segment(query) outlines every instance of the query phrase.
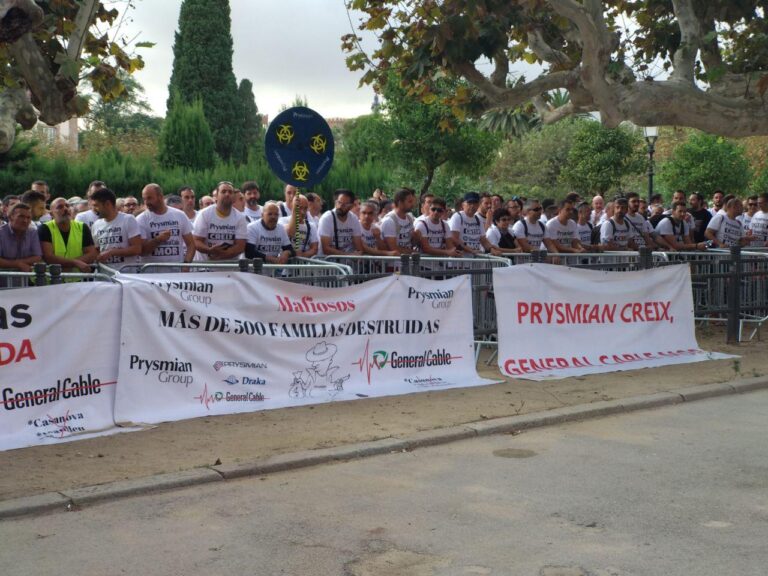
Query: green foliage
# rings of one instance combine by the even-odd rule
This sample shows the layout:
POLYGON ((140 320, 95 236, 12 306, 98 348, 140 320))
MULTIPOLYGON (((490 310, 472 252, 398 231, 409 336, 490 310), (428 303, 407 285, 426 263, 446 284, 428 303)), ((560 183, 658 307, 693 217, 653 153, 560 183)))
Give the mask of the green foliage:
MULTIPOLYGON (((3 171, 9 171, 17 173, 22 172, 27 169, 34 157, 35 148, 38 144, 37 140, 30 138, 16 138, 13 145, 6 153, 0 153, 0 173, 3 171)), ((21 130, 18 127, 16 131, 17 137, 21 130)))
MULTIPOLYGON (((388 161, 422 176, 421 192, 428 189, 434 176, 436 169, 444 165, 468 175, 475 175, 489 166, 500 143, 500 136, 481 129, 477 124, 457 116, 455 110, 436 99, 428 103, 412 97, 402 85, 396 75, 391 74, 382 90, 385 101, 383 108, 389 130, 385 136, 394 138, 388 154, 388 161)), ((448 79, 439 80, 437 89, 446 93, 459 93, 466 91, 466 87, 448 79)))
POLYGON ((507 142, 502 146, 499 157, 492 167, 490 173, 499 192, 506 196, 515 195, 563 198, 569 189, 561 178, 561 172, 567 161, 570 150, 577 134, 585 123, 594 121, 575 118, 569 118, 555 124, 543 126, 538 130, 527 133, 520 138, 507 142))
POLYGON ((120 96, 108 100, 98 94, 93 96, 89 114, 85 117, 89 125, 89 131, 95 131, 113 137, 119 137, 132 132, 145 132, 149 134, 158 135, 162 124, 162 119, 151 115, 151 107, 144 97, 144 87, 134 78, 126 74, 120 74, 124 89, 120 96))
POLYGON ((768 165, 759 172, 757 176, 752 182, 750 186, 750 190, 752 194, 760 194, 768 192, 768 165))
POLYGON ((582 193, 605 193, 612 189, 620 188, 623 180, 629 175, 641 173, 646 164, 642 148, 642 139, 637 132, 621 127, 617 129, 608 129, 593 120, 582 123, 576 133, 564 167, 560 175, 560 180, 576 191, 582 193))
POLYGON ((257 157, 263 154, 263 146, 264 132, 262 124, 262 117, 259 113, 255 100, 253 92, 253 86, 250 80, 242 79, 238 88, 238 97, 240 101, 243 112, 243 136, 244 142, 249 154, 257 157))
POLYGON ((177 95, 163 126, 159 141, 158 159, 163 167, 180 167, 192 169, 208 169, 214 166, 215 161, 214 140, 210 129, 206 121, 202 103, 198 100, 190 104, 183 103, 177 95))
POLYGON ((358 117, 349 121, 344 125, 341 137, 342 147, 352 166, 359 166, 369 162, 387 162, 389 151, 393 138, 386 119, 380 114, 372 114, 358 117))
POLYGON ((681 189, 689 191, 698 191, 708 196, 716 189, 739 195, 747 190, 752 174, 743 146, 725 138, 703 133, 693 133, 686 142, 676 148, 671 159, 661 166, 660 179, 669 189, 681 189))
POLYGON ((247 160, 248 151, 244 133, 242 101, 238 96, 238 88, 232 66, 233 44, 230 30, 231 26, 229 0, 183 0, 179 18, 179 28, 175 35, 173 71, 169 87, 168 109, 170 113, 174 104, 174 93, 178 92, 184 102, 191 103, 198 99, 202 101, 204 112, 214 139, 216 151, 221 158, 240 164, 247 160))

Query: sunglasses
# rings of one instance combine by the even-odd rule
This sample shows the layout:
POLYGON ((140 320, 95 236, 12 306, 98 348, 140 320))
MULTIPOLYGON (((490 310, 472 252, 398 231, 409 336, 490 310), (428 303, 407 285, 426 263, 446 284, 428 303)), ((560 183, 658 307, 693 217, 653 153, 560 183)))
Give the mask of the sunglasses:
POLYGON ((443 208, 439 207, 432 207, 429 209, 433 212, 441 213, 445 211, 443 208))
POLYGON ((536 212, 540 212, 542 211, 542 207, 537 207, 535 208, 531 208, 530 211, 536 212))

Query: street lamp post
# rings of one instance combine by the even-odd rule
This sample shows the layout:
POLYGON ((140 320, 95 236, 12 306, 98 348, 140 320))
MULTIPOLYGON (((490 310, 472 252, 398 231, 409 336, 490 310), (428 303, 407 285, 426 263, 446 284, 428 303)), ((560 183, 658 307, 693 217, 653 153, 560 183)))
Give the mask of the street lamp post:
POLYGON ((655 144, 658 138, 658 127, 652 126, 644 127, 644 134, 649 157, 648 170, 648 204, 650 208, 653 193, 654 161, 655 144))

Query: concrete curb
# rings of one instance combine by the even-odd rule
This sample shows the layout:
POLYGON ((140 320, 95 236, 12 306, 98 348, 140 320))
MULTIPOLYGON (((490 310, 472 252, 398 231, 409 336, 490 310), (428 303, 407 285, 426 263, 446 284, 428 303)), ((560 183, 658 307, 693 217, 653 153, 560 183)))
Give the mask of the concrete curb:
POLYGON ((10 518, 68 509, 70 505, 80 506, 107 500, 251 476, 258 476, 328 463, 411 450, 482 436, 507 433, 671 405, 732 394, 768 389, 768 376, 725 383, 703 385, 647 395, 566 407, 542 412, 506 417, 420 432, 400 437, 390 438, 331 448, 298 452, 270 457, 248 463, 229 465, 220 465, 152 476, 32 496, 0 501, 0 519, 10 518))

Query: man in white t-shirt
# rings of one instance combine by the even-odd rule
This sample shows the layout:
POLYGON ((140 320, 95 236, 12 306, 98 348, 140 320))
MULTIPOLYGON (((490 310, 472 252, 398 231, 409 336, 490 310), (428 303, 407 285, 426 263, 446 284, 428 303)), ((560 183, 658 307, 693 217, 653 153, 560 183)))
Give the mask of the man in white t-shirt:
POLYGON ((712 201, 712 206, 709 210, 713 217, 723 208, 725 195, 723 191, 719 190, 715 190, 713 194, 712 201))
POLYGON ((691 228, 685 220, 688 215, 685 202, 675 202, 672 207, 672 211, 670 215, 660 220, 656 227, 656 231, 671 249, 675 251, 692 250, 706 250, 705 242, 695 243, 691 236, 691 228))
POLYGON ((298 195, 294 201, 294 206, 298 208, 298 213, 296 214, 283 217, 278 220, 278 225, 284 228, 297 257, 310 258, 318 253, 319 237, 317 225, 309 221, 307 216, 309 203, 307 197, 303 195, 298 195))
POLYGON ((187 216, 183 211, 167 206, 160 186, 152 183, 145 186, 142 191, 142 199, 146 208, 136 219, 143 240, 143 262, 191 262, 195 254, 195 248, 192 233, 192 225, 187 216))
POLYGON ((415 192, 408 188, 401 188, 393 195, 394 209, 384 217, 380 223, 381 234, 388 250, 400 254, 411 254, 415 251, 414 236, 414 223, 415 219, 411 212, 415 204, 415 192))
POLYGON ((354 206, 355 194, 347 189, 337 189, 334 195, 335 201, 335 209, 326 212, 322 215, 318 224, 322 255, 359 255, 363 253, 361 238, 361 228, 359 220, 350 210, 354 206))
POLYGON ((102 187, 91 194, 91 199, 94 212, 99 216, 91 228, 92 235, 99 252, 97 262, 113 265, 137 265, 140 261, 140 255, 142 251, 142 238, 135 217, 118 211, 116 205, 116 197, 113 191, 102 187))
POLYGON ((179 188, 178 193, 182 200, 181 209, 190 221, 190 222, 194 222, 197 212, 195 208, 196 196, 193 188, 189 186, 183 186, 179 188))
POLYGON ((562 200, 558 206, 558 211, 557 215, 547 221, 544 239, 544 243, 549 252, 572 253, 580 253, 586 251, 579 241, 576 222, 571 219, 573 211, 573 202, 566 200, 562 200))
POLYGON ((638 248, 646 246, 654 250, 657 246, 652 235, 654 231, 652 226, 640 211, 640 198, 638 193, 634 192, 630 192, 626 194, 628 204, 627 207, 627 212, 624 218, 630 225, 634 234, 633 237, 638 248))
POLYGON ((386 244, 382 238, 381 231, 377 222, 377 218, 379 211, 379 202, 372 200, 361 203, 360 210, 361 242, 362 250, 365 255, 378 256, 397 256, 398 252, 387 250, 386 244))
POLYGON ((768 193, 763 193, 758 196, 758 210, 753 216, 750 223, 750 230, 752 231, 753 245, 759 247, 768 246, 768 193))
POLYGON ((234 186, 229 182, 221 182, 217 187, 216 203, 200 211, 194 223, 193 230, 196 252, 195 261, 202 261, 213 260, 218 261, 237 259, 244 252, 247 236, 247 222, 244 215, 233 207, 234 193, 234 186))
POLYGON ((95 180, 90 183, 86 193, 86 198, 88 201, 89 209, 83 212, 76 214, 75 219, 77 221, 88 225, 92 231, 93 224, 99 217, 93 209, 93 204, 91 198, 93 193, 98 190, 106 187, 106 185, 103 181, 95 180))
POLYGON ((260 196, 260 189, 256 181, 247 181, 242 184, 241 190, 244 195, 245 205, 243 212, 247 218, 248 222, 252 222, 262 217, 262 208, 259 204, 260 196))
POLYGON ((545 226, 540 220, 542 209, 540 202, 535 199, 530 199, 525 202, 524 208, 525 212, 525 217, 517 221, 513 226, 512 232, 521 248, 522 252, 529 253, 535 250, 540 250, 544 248, 543 242, 546 230, 545 226))
POLYGON ((600 243, 606 246, 606 249, 611 251, 632 250, 636 249, 636 244, 634 239, 635 233, 630 223, 626 221, 625 216, 628 210, 628 202, 626 198, 620 197, 613 201, 613 216, 602 223, 600 227, 600 243))
POLYGON ((429 256, 449 257, 462 257, 462 252, 456 248, 454 237, 448 225, 442 217, 447 208, 445 200, 433 196, 430 201, 428 217, 418 220, 415 225, 417 231, 422 253, 429 256))
POLYGON ((247 240, 245 254, 247 258, 263 258, 267 263, 276 264, 284 264, 288 262, 292 252, 291 243, 284 227, 279 225, 280 212, 277 203, 269 200, 262 209, 262 218, 247 225, 247 240))
POLYGON ((725 203, 725 214, 719 213, 712 217, 705 231, 706 238, 710 240, 716 248, 729 248, 735 246, 743 246, 750 242, 751 236, 747 236, 747 232, 744 228, 743 224, 737 219, 743 209, 743 205, 740 199, 736 198, 732 198, 725 203))
POLYGON ((466 254, 480 254, 486 251, 490 253, 499 254, 498 250, 494 248, 485 236, 486 228, 485 222, 478 212, 480 201, 480 195, 476 192, 469 192, 465 194, 462 206, 463 210, 456 213, 450 218, 449 225, 452 233, 455 246, 466 254))
POLYGON ((298 193, 298 188, 292 185, 288 184, 284 186, 284 201, 278 202, 279 209, 280 213, 280 217, 284 217, 290 215, 293 210, 293 203, 295 198, 298 193))

